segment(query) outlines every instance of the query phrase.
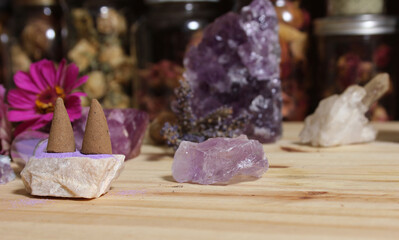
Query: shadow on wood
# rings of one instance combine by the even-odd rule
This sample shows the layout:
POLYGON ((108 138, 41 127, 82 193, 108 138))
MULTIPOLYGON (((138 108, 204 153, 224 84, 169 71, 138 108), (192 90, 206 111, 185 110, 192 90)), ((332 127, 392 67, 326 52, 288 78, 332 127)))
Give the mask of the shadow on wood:
POLYGON ((41 199, 58 200, 64 200, 81 201, 90 201, 95 199, 96 198, 91 199, 79 198, 63 198, 59 197, 45 196, 35 196, 30 194, 24 189, 18 189, 13 191, 13 194, 20 195, 27 197, 31 199, 41 199))
POLYGON ((149 161, 159 161, 163 159, 171 158, 173 161, 173 154, 165 153, 160 153, 158 154, 147 154, 146 158, 148 162, 149 161))
POLYGON ((382 130, 378 132, 377 139, 375 139, 379 141, 390 142, 394 142, 399 143, 399 131, 390 131, 382 130))

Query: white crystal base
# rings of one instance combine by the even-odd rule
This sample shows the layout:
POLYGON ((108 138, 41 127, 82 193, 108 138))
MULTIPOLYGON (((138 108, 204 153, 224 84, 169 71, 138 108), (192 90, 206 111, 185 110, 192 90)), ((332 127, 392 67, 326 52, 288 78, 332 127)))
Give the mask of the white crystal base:
POLYGON ((113 156, 97 159, 86 157, 45 158, 38 158, 32 157, 27 164, 21 173, 21 177, 25 185, 26 189, 30 194, 38 196, 47 196, 71 198, 97 198, 106 193, 110 188, 111 184, 120 174, 124 166, 125 155, 111 155, 113 156))

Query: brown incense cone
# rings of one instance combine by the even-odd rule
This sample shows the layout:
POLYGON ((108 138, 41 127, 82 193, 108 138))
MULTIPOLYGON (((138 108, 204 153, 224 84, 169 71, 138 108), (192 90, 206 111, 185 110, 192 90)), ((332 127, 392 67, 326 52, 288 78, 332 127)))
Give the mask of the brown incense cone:
POLYGON ((101 106, 97 100, 93 99, 90 108, 87 120, 85 132, 82 145, 81 153, 86 154, 112 154, 112 149, 109 131, 105 115, 101 106))
POLYGON ((47 148, 47 152, 53 153, 74 152, 76 149, 74 136, 72 126, 62 98, 57 98, 52 122, 48 142, 47 148))

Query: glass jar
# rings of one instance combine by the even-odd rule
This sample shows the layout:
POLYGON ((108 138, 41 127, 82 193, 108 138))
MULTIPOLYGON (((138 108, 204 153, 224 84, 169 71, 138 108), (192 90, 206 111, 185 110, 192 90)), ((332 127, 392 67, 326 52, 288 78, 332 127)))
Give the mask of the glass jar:
POLYGON ((399 1, 395 0, 386 0, 386 1, 385 5, 386 4, 385 8, 386 10, 386 14, 399 16, 399 1))
POLYGON ((11 32, 12 37, 11 42, 11 54, 12 74, 15 74, 19 70, 28 71, 31 63, 44 59, 53 60, 57 62, 61 61, 63 54, 63 40, 62 35, 63 25, 62 10, 57 0, 15 0, 13 3, 13 14, 11 32))
POLYGON ((11 79, 10 75, 11 75, 10 71, 8 50, 9 48, 9 34, 7 24, 8 26, 9 18, 9 11, 8 1, 2 1, 4 2, 0 2, 0 84, 2 84, 7 88, 11 88, 10 84, 9 79, 11 79))
POLYGON ((320 100, 335 93, 342 93, 349 85, 356 84, 364 85, 373 77, 378 73, 383 72, 389 73, 391 78, 391 88, 388 94, 371 108, 370 117, 373 120, 386 120, 399 119, 398 110, 399 100, 398 91, 399 81, 397 73, 398 59, 398 49, 397 45, 398 39, 396 30, 397 22, 397 18, 381 15, 359 15, 355 16, 331 17, 317 20, 315 24, 315 32, 318 37, 318 65, 313 68, 318 70, 317 75, 317 81, 314 82, 315 90, 313 105, 315 107, 320 100))
POLYGON ((125 7, 125 1, 86 0, 82 2, 70 1, 68 7, 70 12, 68 22, 70 27, 69 34, 69 41, 70 45, 67 54, 69 60, 74 62, 79 68, 81 75, 89 75, 87 82, 81 88, 87 95, 82 104, 87 106, 93 98, 98 99, 104 108, 127 108, 131 106, 132 92, 132 80, 135 73, 135 59, 131 56, 129 46, 129 29, 130 23, 135 15, 129 7, 125 7))
POLYGON ((283 98, 283 106, 282 113, 285 120, 300 121, 304 119, 308 111, 309 106, 308 91, 310 86, 309 77, 307 73, 307 59, 308 29, 310 21, 309 15, 304 9, 300 8, 300 1, 296 0, 275 0, 274 3, 277 15, 279 19, 279 33, 281 50, 280 77, 282 82, 283 98))
POLYGON ((136 49, 139 71, 138 78, 135 82, 135 106, 148 112, 152 121, 161 112, 170 110, 170 104, 174 96, 173 90, 178 86, 183 73, 183 60, 185 52, 192 46, 200 42, 203 28, 223 13, 220 6, 220 1, 214 0, 147 0, 148 12, 134 29, 135 38, 132 42, 132 48, 136 49))
POLYGON ((369 14, 382 14, 384 11, 385 7, 384 2, 385 4, 384 0, 328 0, 328 15, 332 16, 341 15, 346 15, 369 14))
POLYGON ((251 0, 236 0, 234 5, 233 8, 233 9, 235 12, 239 12, 241 9, 243 7, 250 4, 253 1, 251 0))

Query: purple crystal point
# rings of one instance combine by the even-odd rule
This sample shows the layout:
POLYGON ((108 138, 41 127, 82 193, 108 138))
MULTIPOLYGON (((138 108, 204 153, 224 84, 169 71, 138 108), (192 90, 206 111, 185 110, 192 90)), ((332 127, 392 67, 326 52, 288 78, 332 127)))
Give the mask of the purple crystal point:
POLYGON ((245 32, 247 38, 246 42, 239 46, 239 54, 243 63, 249 71, 251 76, 256 78, 259 80, 266 80, 280 77, 279 67, 280 61, 280 49, 278 31, 278 19, 274 7, 270 1, 260 0, 254 0, 250 5, 243 8, 241 14, 240 21, 240 25, 245 32))
POLYGON ((263 150, 262 144, 256 140, 248 140, 245 135, 235 138, 213 138, 201 143, 195 143, 184 141, 181 143, 175 154, 172 169, 174 179, 179 182, 190 182, 203 184, 226 183, 235 176, 249 176, 259 178, 268 170, 268 162, 263 150))
POLYGON ((202 41, 197 47, 191 48, 186 55, 184 63, 187 70, 184 75, 193 90, 192 108, 195 114, 200 117, 222 106, 232 106, 235 117, 244 112, 248 112, 252 116, 245 132, 251 138, 255 138, 262 142, 273 142, 281 136, 281 123, 282 119, 281 112, 281 87, 279 75, 280 50, 278 36, 278 20, 272 4, 267 0, 254 0, 251 4, 243 8, 241 14, 229 13, 217 19, 205 29, 202 41))
POLYGON ((14 172, 10 165, 10 158, 7 156, 0 155, 0 184, 5 184, 15 179, 15 177, 16 177, 14 172))
POLYGON ((49 134, 38 131, 36 131, 28 130, 16 136, 12 143, 11 148, 11 154, 12 160, 18 164, 19 166, 24 167, 29 160, 29 158, 33 156, 34 154, 34 150, 35 150, 38 143, 48 138, 49 134))
MULTIPOLYGON (((148 114, 144 112, 134 109, 104 109, 104 113, 107 119, 108 126, 109 128, 112 146, 112 150, 114 154, 122 154, 126 156, 126 161, 139 155, 142 143, 149 120, 148 114)), ((74 122, 74 132, 77 149, 81 149, 89 108, 82 108, 82 117, 74 122)))

